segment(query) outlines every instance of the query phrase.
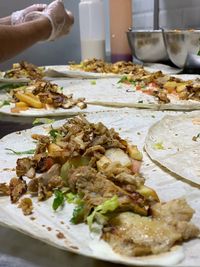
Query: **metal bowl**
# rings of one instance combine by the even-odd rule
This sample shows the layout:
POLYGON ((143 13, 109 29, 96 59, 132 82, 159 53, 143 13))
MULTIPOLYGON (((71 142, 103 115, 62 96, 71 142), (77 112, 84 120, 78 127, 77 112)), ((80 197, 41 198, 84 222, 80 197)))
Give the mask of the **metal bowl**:
POLYGON ((163 30, 164 39, 169 58, 174 64, 180 68, 189 69, 200 69, 200 56, 198 55, 200 50, 200 30, 163 30))
POLYGON ((133 56, 140 60, 140 61, 147 62, 159 62, 166 61, 169 59, 167 53, 164 42, 163 37, 162 30, 131 30, 127 32, 127 36, 130 47, 132 51, 133 56))

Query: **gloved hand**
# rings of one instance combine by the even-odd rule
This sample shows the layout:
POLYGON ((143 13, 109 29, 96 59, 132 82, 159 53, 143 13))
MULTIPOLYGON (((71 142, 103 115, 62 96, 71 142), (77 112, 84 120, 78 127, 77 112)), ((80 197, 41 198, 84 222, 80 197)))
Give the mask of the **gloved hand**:
POLYGON ((58 0, 54 1, 49 5, 42 11, 41 12, 35 11, 31 12, 25 16, 24 22, 26 22, 34 20, 39 18, 44 17, 48 18, 51 24, 52 28, 52 29, 49 39, 48 37, 48 41, 54 40, 57 38, 62 36, 66 34, 70 31, 70 29, 74 22, 74 18, 71 12, 67 10, 65 10, 62 0, 58 0))
POLYGON ((27 15, 32 12, 37 11, 42 11, 48 6, 45 4, 35 4, 33 5, 32 5, 22 10, 17 11, 12 13, 11 16, 11 25, 15 25, 20 24, 26 21, 25 20, 26 15, 27 15))

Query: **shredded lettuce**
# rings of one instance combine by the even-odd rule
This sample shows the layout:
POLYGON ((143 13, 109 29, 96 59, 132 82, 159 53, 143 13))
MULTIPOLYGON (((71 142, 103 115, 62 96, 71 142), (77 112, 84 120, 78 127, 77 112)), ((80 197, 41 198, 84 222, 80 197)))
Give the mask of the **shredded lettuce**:
POLYGON ((41 124, 50 124, 56 121, 54 120, 56 119, 42 118, 36 118, 33 122, 32 124, 34 125, 41 124))
POLYGON ((52 206, 54 211, 56 211, 59 207, 64 205, 65 197, 64 198, 64 193, 61 191, 57 189, 57 190, 54 191, 55 198, 54 198, 52 206))
POLYGON ((57 137, 61 137, 62 135, 59 131, 58 129, 54 129, 52 126, 50 132, 49 130, 49 134, 52 138, 54 142, 55 141, 57 137))
POLYGON ((82 201, 80 197, 76 194, 74 194, 71 192, 70 192, 66 194, 66 199, 68 203, 78 204, 76 205, 78 205, 82 203, 82 201))
POLYGON ((10 105, 10 101, 6 100, 2 101, 0 101, 0 107, 2 107, 6 105, 10 105))
POLYGON ((105 214, 109 212, 111 212, 117 209, 119 205, 119 201, 117 196, 115 194, 111 199, 107 200, 103 203, 97 206, 93 211, 87 218, 87 223, 91 231, 92 227, 92 225, 94 221, 95 217, 100 215, 100 217, 105 214))
POLYGON ((15 88, 16 88, 24 86, 24 83, 12 83, 14 84, 10 83, 4 83, 0 85, 0 90, 3 90, 1 89, 5 90, 9 90, 15 88))
POLYGON ((127 76, 122 76, 122 78, 116 83, 123 83, 128 81, 128 80, 127 76))
POLYGON ((83 222, 84 218, 84 216, 85 206, 83 201, 80 201, 80 202, 75 208, 73 211, 73 214, 71 219, 70 222, 74 224, 79 224, 77 223, 83 222))
POLYGON ((34 154, 35 153, 35 149, 31 149, 26 151, 16 151, 12 149, 8 148, 6 148, 4 149, 10 151, 14 154, 17 155, 21 155, 34 154))
POLYGON ((157 142, 159 143, 155 143, 153 146, 154 149, 159 150, 164 150, 165 149, 162 142, 157 142))
POLYGON ((96 85, 96 81, 94 80, 92 80, 91 83, 91 85, 96 85))

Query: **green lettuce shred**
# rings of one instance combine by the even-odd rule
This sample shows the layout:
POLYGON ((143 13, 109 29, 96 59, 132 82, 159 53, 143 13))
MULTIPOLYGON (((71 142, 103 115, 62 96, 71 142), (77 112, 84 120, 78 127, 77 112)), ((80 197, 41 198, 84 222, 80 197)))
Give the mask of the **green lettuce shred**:
POLYGON ((96 80, 92 80, 91 83, 91 85, 96 85, 96 80))
POLYGON ((159 150, 164 150, 165 149, 162 142, 157 142, 159 143, 155 143, 153 146, 154 149, 159 150))
POLYGON ((41 124, 50 124, 56 121, 54 120, 56 119, 42 118, 36 118, 33 122, 32 124, 34 125, 41 124))
POLYGON ((54 198, 52 206, 53 210, 55 211, 60 207, 64 205, 65 197, 64 198, 64 194, 60 189, 59 191, 58 189, 54 191, 55 198, 54 198))
POLYGON ((91 231, 92 227, 92 225, 96 216, 100 215, 100 216, 105 214, 109 212, 112 212, 117 209, 119 205, 119 201, 117 196, 116 195, 111 198, 112 199, 107 200, 103 203, 97 206, 93 211, 87 218, 87 223, 91 231))
POLYGON ((122 76, 122 78, 116 83, 123 83, 127 81, 128 81, 128 80, 127 76, 122 76))
POLYGON ((74 224, 79 224, 77 223, 83 222, 84 218, 84 214, 85 208, 84 202, 80 200, 79 204, 77 205, 73 211, 73 214, 71 219, 70 222, 74 224))
POLYGON ((5 148, 5 150, 7 150, 11 152, 16 155, 23 155, 34 154, 35 153, 35 149, 31 149, 26 151, 16 151, 12 149, 8 148, 5 148))

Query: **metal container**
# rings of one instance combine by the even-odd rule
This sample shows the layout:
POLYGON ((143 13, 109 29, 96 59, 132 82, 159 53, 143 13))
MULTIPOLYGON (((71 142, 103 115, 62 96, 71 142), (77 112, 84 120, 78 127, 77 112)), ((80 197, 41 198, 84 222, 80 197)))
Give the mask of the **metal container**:
POLYGON ((189 69, 200 69, 200 58, 199 54, 200 50, 200 30, 163 30, 163 34, 167 52, 170 59, 174 64, 180 68, 189 69))
POLYGON ((163 37, 162 30, 131 30, 127 32, 127 35, 128 41, 132 51, 132 55, 141 61, 146 62, 161 62, 166 61, 169 59, 167 53, 164 42, 163 37))

